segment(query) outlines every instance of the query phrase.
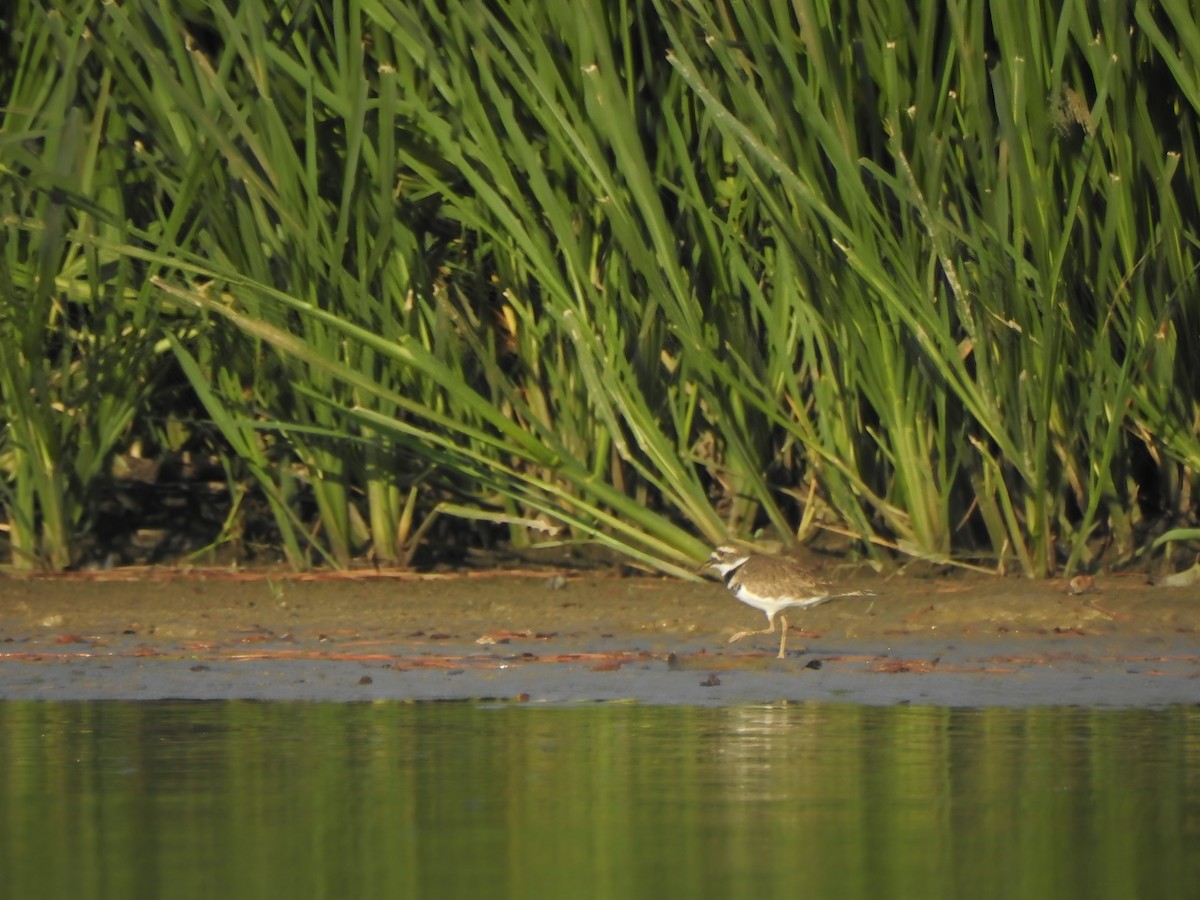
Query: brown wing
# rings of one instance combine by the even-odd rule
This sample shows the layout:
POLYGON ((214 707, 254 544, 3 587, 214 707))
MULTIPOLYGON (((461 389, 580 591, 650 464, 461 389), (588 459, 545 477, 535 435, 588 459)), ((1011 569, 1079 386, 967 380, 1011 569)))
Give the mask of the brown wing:
POLYGON ((778 580, 791 591, 802 591, 823 587, 828 583, 817 576, 816 572, 791 558, 770 556, 759 556, 752 558, 751 562, 758 564, 763 574, 778 580))

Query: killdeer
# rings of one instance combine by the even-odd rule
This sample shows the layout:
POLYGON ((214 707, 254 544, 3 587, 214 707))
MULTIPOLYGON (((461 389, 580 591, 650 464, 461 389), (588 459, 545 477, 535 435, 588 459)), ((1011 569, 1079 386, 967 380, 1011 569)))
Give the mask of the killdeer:
POLYGON ((792 560, 749 552, 732 545, 723 545, 714 549, 709 560, 700 567, 717 569, 736 599, 765 612, 769 625, 767 629, 739 631, 729 639, 729 644, 751 635, 774 633, 776 615, 780 619, 782 626, 778 658, 784 658, 788 626, 782 611, 790 607, 809 608, 839 597, 866 595, 864 591, 830 593, 827 584, 818 580, 812 572, 792 560))

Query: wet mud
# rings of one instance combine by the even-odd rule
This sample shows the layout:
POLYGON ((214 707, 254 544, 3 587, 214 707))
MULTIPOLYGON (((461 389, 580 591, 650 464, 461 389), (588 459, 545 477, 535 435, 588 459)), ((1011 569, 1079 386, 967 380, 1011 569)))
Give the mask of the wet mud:
POLYGON ((1159 706, 1200 701, 1200 591, 1193 587, 1152 587, 1139 575, 1097 579, 1095 591, 1073 595, 1065 583, 967 576, 941 578, 865 577, 838 584, 843 590, 870 589, 876 595, 844 598, 805 612, 792 611, 787 659, 775 659, 778 637, 764 634, 728 645, 731 633, 767 624, 762 614, 733 600, 719 583, 545 573, 427 576, 400 573, 300 576, 283 574, 135 570, 97 575, 0 579, 0 699, 215 699, 343 701, 490 700, 557 704, 600 700, 709 705, 820 701, 870 704, 1159 706))

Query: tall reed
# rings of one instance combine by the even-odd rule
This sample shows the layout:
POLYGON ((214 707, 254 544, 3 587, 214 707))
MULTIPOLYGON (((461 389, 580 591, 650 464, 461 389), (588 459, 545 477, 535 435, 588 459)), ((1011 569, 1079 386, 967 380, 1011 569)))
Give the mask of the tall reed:
MULTIPOLYGON (((895 4, 874 16, 851 4, 804 2, 763 8, 737 5, 718 18, 707 4, 687 4, 692 17, 672 28, 672 63, 700 98, 755 187, 795 263, 775 269, 796 285, 794 317, 816 322, 806 364, 817 370, 788 393, 793 419, 776 418, 837 475, 905 550, 935 557, 978 540, 969 533, 955 541, 954 528, 980 524, 1001 563, 1011 552, 1030 576, 1088 564, 1095 532, 1129 534, 1139 487, 1130 469, 1130 402, 1149 375, 1160 328, 1191 314, 1179 301, 1194 288, 1194 252, 1179 243, 1196 221, 1195 188, 1182 195, 1168 186, 1178 161, 1170 147, 1190 137, 1193 108, 1179 121, 1164 120, 1164 105, 1186 101, 1171 85, 1151 81, 1152 43, 1113 7, 1095 22, 1081 3, 1035 10, 1004 5, 895 4), (870 419, 837 432, 830 442, 805 401, 828 380, 866 406, 870 419)), ((1140 4, 1134 18, 1150 20, 1140 4)))
MULTIPOLYGON (((125 160, 113 147, 128 148, 132 129, 113 90, 113 74, 97 64, 86 15, 80 7, 65 12, 23 2, 9 12, 9 54, 0 94, 6 98, 0 113, 0 437, 0 499, 14 567, 63 569, 79 561, 80 542, 96 519, 96 490, 161 370, 160 298, 130 257, 106 248, 124 242, 134 192, 124 176, 125 160)), ((172 222, 160 222, 155 240, 173 243, 172 222)))
MULTIPOLYGON (((1015 6, 1011 4, 794 2, 584 1, 568 9, 516 0, 354 0, 332 5, 203 2, 176 8, 75 2, 64 13, 21 1, 12 20, 35 36, 14 59, 3 164, 25 206, 6 217, 5 290, 53 308, 85 294, 110 313, 95 347, 120 334, 136 349, 131 381, 106 417, 113 429, 96 445, 100 463, 128 432, 155 365, 171 360, 187 376, 236 460, 267 498, 291 563, 407 560, 439 515, 500 524, 516 544, 597 542, 644 566, 682 575, 708 544, 733 536, 794 541, 836 532, 864 553, 1016 567, 1030 576, 1093 567, 1107 545, 1128 559, 1154 522, 1190 517, 1196 450, 1195 322, 1197 23, 1181 4, 1015 6), (52 289, 40 274, 73 257, 97 261, 52 289), (73 133, 94 135, 73 158, 51 146, 73 133), (44 229, 66 196, 69 227, 44 229)), ((28 461, 54 418, 24 407, 44 389, 24 385, 24 363, 7 366, 4 490, 15 552, 32 562, 31 528, 79 529, 87 500, 76 490, 67 528, 28 461)), ((5 319, 35 358, 64 366, 56 341, 74 331, 48 313, 5 319)))

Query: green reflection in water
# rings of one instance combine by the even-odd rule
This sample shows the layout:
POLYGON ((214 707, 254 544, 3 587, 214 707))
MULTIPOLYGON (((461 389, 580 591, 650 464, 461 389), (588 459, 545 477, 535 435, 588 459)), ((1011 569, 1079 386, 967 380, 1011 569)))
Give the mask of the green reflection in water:
POLYGON ((1194 897, 1200 880, 1200 708, 1132 711, 881 708, 825 705, 716 709, 591 705, 570 708, 488 707, 470 704, 98 703, 0 703, 0 894, 6 897, 203 898, 334 897, 444 898, 473 897, 939 897, 1194 897))

